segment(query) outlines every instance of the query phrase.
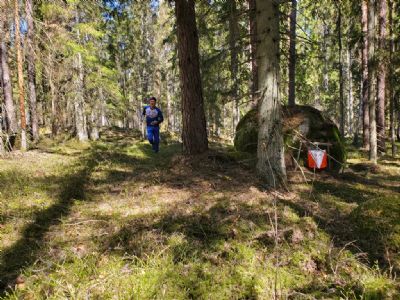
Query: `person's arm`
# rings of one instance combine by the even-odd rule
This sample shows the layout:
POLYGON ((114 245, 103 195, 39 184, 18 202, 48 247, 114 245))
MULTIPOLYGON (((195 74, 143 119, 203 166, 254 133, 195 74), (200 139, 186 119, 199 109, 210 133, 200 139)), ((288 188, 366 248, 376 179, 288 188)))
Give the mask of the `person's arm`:
POLYGON ((146 114, 146 107, 144 107, 143 110, 142 115, 145 116, 146 114))

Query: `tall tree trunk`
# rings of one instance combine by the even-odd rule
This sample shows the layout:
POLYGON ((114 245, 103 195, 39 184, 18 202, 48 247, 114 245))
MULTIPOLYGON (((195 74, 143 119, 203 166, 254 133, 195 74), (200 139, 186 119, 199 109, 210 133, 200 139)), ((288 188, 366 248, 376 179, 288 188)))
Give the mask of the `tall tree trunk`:
MULTIPOLYGON (((79 141, 88 141, 88 136, 86 120, 85 111, 84 95, 83 91, 84 87, 84 72, 83 67, 82 56, 80 52, 77 52, 75 59, 75 67, 76 71, 75 78, 75 83, 76 93, 74 105, 75 113, 75 119, 76 133, 79 141)), ((80 23, 78 7, 76 13, 76 24, 80 23)), ((80 33, 77 29, 77 37, 78 43, 80 40, 80 33)))
MULTIPOLYGON (((50 118, 52 137, 54 137, 58 134, 59 130, 59 124, 60 124, 57 106, 57 97, 55 83, 54 85, 53 71, 50 64, 48 65, 50 66, 45 67, 46 76, 47 78, 47 82, 49 90, 51 106, 51 114, 50 118)), ((48 63, 49 63, 53 62, 49 54, 49 59, 48 63)))
POLYGON ((259 117, 259 128, 257 158, 257 170, 259 174, 266 182, 271 187, 275 188, 285 184, 286 180, 286 171, 284 157, 284 148, 282 132, 280 92, 279 90, 280 80, 279 53, 279 5, 273 0, 257 0, 257 28, 259 44, 257 49, 259 86, 260 90, 259 117))
MULTIPOLYGON (((385 103, 386 81, 387 68, 385 58, 384 60, 380 55, 378 67, 377 88, 377 126, 378 146, 378 150, 381 154, 386 152, 386 147, 385 143, 386 139, 385 122, 385 103)), ((386 40, 387 6, 387 0, 379 0, 379 50, 386 52, 386 40)))
POLYGON ((368 9, 368 0, 362 0, 362 29, 363 35, 362 33, 363 38, 362 47, 362 97, 361 102, 363 113, 363 149, 369 150, 370 143, 369 140, 370 135, 369 130, 369 107, 368 103, 369 99, 368 90, 369 92, 368 69, 368 9))
MULTIPOLYGON (((361 77, 359 84, 359 94, 358 101, 357 116, 355 129, 355 133, 353 142, 355 146, 359 146, 360 144, 359 137, 360 139, 360 130, 362 130, 363 122, 363 105, 362 101, 363 97, 363 81, 361 77)), ((357 50, 360 52, 360 57, 362 57, 362 50, 363 52, 362 46, 361 48, 357 50)), ((361 68, 361 75, 362 77, 362 72, 363 70, 361 68)), ((362 62, 362 58, 361 59, 361 64, 362 62)))
POLYGON ((329 50, 328 37, 329 33, 328 26, 325 24, 322 25, 323 39, 322 48, 324 64, 323 65, 323 83, 324 91, 327 92, 329 91, 329 76, 328 67, 329 55, 328 48, 329 50))
POLYGON ((15 42, 16 46, 18 78, 19 96, 20 111, 21 127, 21 150, 26 152, 27 148, 26 127, 25 103, 24 94, 24 84, 23 69, 23 65, 21 49, 20 23, 19 8, 19 1, 15 0, 14 5, 15 33, 15 42))
POLYGON ((3 94, 6 113, 7 128, 8 128, 10 134, 17 133, 18 129, 18 125, 16 115, 15 108, 13 100, 12 91, 10 71, 8 63, 7 46, 5 38, 6 38, 6 22, 1 15, 0 22, 0 59, 2 72, 3 94))
POLYGON ((97 96, 100 96, 96 99, 91 99, 94 101, 94 105, 92 106, 89 118, 90 118, 89 122, 90 126, 89 127, 89 131, 90 139, 94 141, 98 140, 100 135, 99 132, 100 120, 101 108, 100 95, 97 96))
POLYGON ((239 105, 239 85, 238 62, 238 42, 239 36, 238 19, 237 15, 238 15, 236 4, 236 0, 229 0, 229 33, 230 55, 230 71, 232 84, 231 89, 231 96, 233 103, 232 132, 235 133, 236 127, 238 123, 240 118, 239 105))
POLYGON ((339 52, 339 94, 340 116, 340 131, 343 138, 345 135, 345 119, 344 98, 344 88, 343 67, 343 57, 342 36, 342 13, 340 3, 341 2, 337 3, 338 14, 337 25, 338 40, 339 52))
POLYGON ((249 6, 249 13, 250 35, 250 41, 251 63, 251 69, 252 75, 251 86, 252 106, 257 108, 258 96, 258 74, 257 51, 257 18, 256 20, 257 13, 256 4, 256 0, 248 0, 249 6))
POLYGON ((353 126, 354 124, 354 112, 353 108, 354 104, 353 85, 352 61, 352 52, 349 44, 348 47, 348 54, 347 52, 348 58, 348 110, 347 108, 348 114, 347 118, 348 120, 348 132, 351 137, 353 136, 354 130, 353 126))
POLYGON ((37 110, 36 88, 35 69, 35 65, 34 42, 34 34, 33 11, 32 0, 26 0, 25 3, 26 18, 28 26, 28 31, 26 36, 27 52, 27 56, 26 56, 28 67, 28 76, 29 98, 29 108, 31 125, 32 135, 33 140, 36 141, 39 139, 39 132, 37 110))
POLYGON ((296 97, 295 93, 296 87, 295 83, 296 67, 296 41, 297 35, 296 37, 297 14, 297 0, 292 0, 292 4, 290 16, 290 34, 289 57, 289 83, 288 102, 289 106, 295 106, 295 97, 296 97))
MULTIPOLYGON (((395 118, 396 120, 395 113, 395 100, 396 95, 394 92, 395 87, 394 86, 394 69, 392 64, 390 64, 389 71, 389 86, 390 112, 390 131, 391 143, 392 157, 396 157, 397 147, 395 141, 396 141, 395 126, 395 118)), ((389 36, 390 42, 389 61, 392 62, 393 60, 393 55, 395 51, 395 39, 393 27, 394 25, 393 18, 394 2, 393 0, 389 0, 388 4, 389 8, 389 36)))
POLYGON ((369 111, 370 133, 370 161, 377 165, 377 139, 376 116, 376 61, 375 46, 376 32, 375 28, 376 18, 375 19, 376 4, 374 0, 369 0, 368 11, 368 41, 369 45, 368 50, 368 64, 369 98, 369 111))
POLYGON ((173 84, 170 77, 169 72, 167 72, 166 77, 166 86, 167 84, 166 92, 167 102, 166 106, 167 110, 167 127, 168 131, 173 131, 173 120, 172 103, 171 99, 172 95, 172 86, 173 84))
MULTIPOLYGON (((1 156, 5 153, 5 149, 3 137, 4 136, 3 133, 3 120, 4 120, 3 116, 4 112, 3 110, 3 106, 4 105, 0 104, 0 156, 1 156)), ((0 88, 3 88, 3 84, 1 78, 2 74, 1 63, 0 66, 0 88)))
POLYGON ((175 11, 177 23, 178 52, 181 84, 183 129, 182 134, 184 152, 189 155, 203 153, 208 149, 208 145, 202 86, 199 63, 199 41, 196 23, 195 8, 194 0, 175 0, 175 11))

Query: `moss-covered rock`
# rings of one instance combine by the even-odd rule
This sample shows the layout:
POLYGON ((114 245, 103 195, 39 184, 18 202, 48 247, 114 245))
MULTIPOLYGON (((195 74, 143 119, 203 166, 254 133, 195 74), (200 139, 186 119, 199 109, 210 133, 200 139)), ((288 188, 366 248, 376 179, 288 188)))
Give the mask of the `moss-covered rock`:
POLYGON ((236 133, 234 143, 236 150, 243 152, 256 153, 257 151, 258 129, 258 124, 257 109, 251 110, 241 119, 236 128, 236 133))
MULTIPOLYGON (((330 154, 333 157, 332 164, 333 169, 339 169, 346 160, 346 154, 345 145, 341 137, 337 126, 320 111, 309 106, 296 106, 292 107, 283 107, 283 127, 284 139, 286 147, 287 157, 296 157, 298 152, 292 148, 298 149, 302 144, 301 155, 301 159, 306 157, 307 144, 300 142, 305 140, 315 142, 331 143, 330 154)), ((236 129, 236 134, 234 142, 236 150, 244 152, 256 153, 257 149, 258 129, 258 119, 256 110, 251 110, 241 119, 236 129)))

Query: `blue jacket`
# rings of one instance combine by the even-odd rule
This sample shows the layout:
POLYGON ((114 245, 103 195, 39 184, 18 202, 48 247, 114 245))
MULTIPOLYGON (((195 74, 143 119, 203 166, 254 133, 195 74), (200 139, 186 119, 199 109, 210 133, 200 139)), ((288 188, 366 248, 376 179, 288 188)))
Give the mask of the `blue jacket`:
POLYGON ((146 122, 147 126, 154 126, 158 127, 161 122, 163 122, 164 118, 163 117, 162 112, 159 108, 155 107, 154 109, 151 109, 150 106, 145 106, 143 110, 143 116, 146 116, 146 122))

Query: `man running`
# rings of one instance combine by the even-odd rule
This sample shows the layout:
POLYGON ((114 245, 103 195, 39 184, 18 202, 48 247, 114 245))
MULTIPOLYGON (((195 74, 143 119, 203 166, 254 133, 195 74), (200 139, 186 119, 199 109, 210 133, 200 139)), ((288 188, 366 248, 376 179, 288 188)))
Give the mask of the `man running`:
POLYGON ((147 133, 147 137, 149 141, 152 146, 152 150, 156 153, 158 153, 159 149, 159 126, 163 121, 163 117, 162 113, 160 109, 156 107, 156 103, 157 99, 155 97, 151 97, 149 100, 149 106, 145 106, 143 110, 143 116, 146 116, 147 133))

